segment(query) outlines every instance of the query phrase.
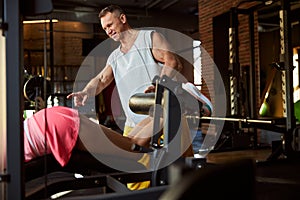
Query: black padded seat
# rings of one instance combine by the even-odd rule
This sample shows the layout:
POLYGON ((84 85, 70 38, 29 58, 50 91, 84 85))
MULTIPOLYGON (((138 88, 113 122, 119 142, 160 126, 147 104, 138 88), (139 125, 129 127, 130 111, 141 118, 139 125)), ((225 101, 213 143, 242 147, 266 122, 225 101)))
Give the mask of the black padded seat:
MULTIPOLYGON (((85 175, 90 175, 95 172, 100 173, 106 174, 104 173, 120 172, 119 171, 108 166, 102 163, 89 153, 84 151, 74 150, 70 159, 67 165, 63 167, 58 163, 52 154, 47 155, 34 159, 29 162, 25 163, 25 182, 26 182, 53 172, 61 171, 66 172, 77 173, 85 175)), ((140 169, 146 169, 142 164, 140 169)))
MULTIPOLYGON (((146 172, 145 166, 141 164, 137 164, 137 171, 132 173, 122 172, 112 168, 102 163, 89 153, 87 152, 75 150, 72 154, 70 160, 66 166, 61 167, 52 154, 46 155, 35 159, 25 164, 26 199, 39 199, 46 196, 48 197, 58 192, 70 190, 77 190, 91 188, 99 188, 99 192, 103 186, 107 190, 117 192, 127 192, 130 190, 126 187, 126 183, 143 181, 151 179, 151 172, 146 172), (84 176, 81 178, 76 178, 73 173, 78 173, 84 176), (47 181, 47 187, 44 186, 47 181)), ((116 162, 120 162, 124 164, 129 164, 134 161, 116 157, 116 162)))

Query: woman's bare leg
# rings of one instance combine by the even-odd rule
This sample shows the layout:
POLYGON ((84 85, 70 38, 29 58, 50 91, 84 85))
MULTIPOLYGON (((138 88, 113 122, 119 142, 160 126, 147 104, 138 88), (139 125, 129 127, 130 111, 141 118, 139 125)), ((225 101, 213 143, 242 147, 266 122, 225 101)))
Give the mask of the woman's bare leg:
POLYGON ((119 133, 99 124, 94 123, 85 116, 80 114, 80 128, 78 141, 76 145, 76 149, 88 151, 91 153, 95 153, 105 155, 116 155, 122 157, 134 158, 135 160, 141 156, 131 150, 133 143, 130 138, 122 136, 119 133))
MULTIPOLYGON (((89 120, 86 116, 80 115, 80 125, 79 138, 78 143, 76 147, 79 149, 101 154, 108 155, 121 155, 127 157, 134 158, 141 157, 132 152, 132 145, 135 144, 148 147, 150 142, 151 137, 153 133, 153 118, 149 117, 143 120, 135 126, 126 138, 115 131, 114 131, 104 126, 95 123, 89 120)), ((189 128, 187 122, 183 119, 181 128, 182 136, 181 134, 182 148, 185 156, 193 156, 191 143, 192 145, 191 138, 189 128)), ((163 120, 160 120, 160 126, 162 129, 163 120)))
MULTIPOLYGON (((149 147, 150 140, 153 135, 153 119, 152 117, 148 117, 146 118, 136 125, 128 135, 132 140, 132 142, 141 146, 149 147)), ((162 128, 162 124, 163 122, 161 118, 160 123, 160 129, 162 128)))
MULTIPOLYGON (((139 123, 128 135, 132 140, 132 142, 141 146, 144 146, 148 147, 150 143, 150 140, 153 134, 153 119, 152 117, 148 117, 139 123)), ((183 116, 181 119, 181 131, 177 133, 181 133, 181 150, 183 154, 183 156, 187 157, 188 156, 193 156, 192 140, 191 136, 190 129, 187 122, 186 117, 183 116)), ((162 130, 163 126, 163 119, 161 119, 160 122, 160 129, 159 133, 162 130)))

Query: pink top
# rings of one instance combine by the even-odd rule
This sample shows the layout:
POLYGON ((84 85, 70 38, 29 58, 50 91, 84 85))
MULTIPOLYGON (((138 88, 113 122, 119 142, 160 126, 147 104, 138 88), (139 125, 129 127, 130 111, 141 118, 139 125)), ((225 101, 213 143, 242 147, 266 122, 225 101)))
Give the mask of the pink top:
POLYGON ((29 118, 24 121, 24 146, 25 162, 42 155, 52 153, 61 166, 65 166, 68 162, 70 158, 73 149, 76 143, 78 137, 79 131, 80 121, 78 111, 74 109, 66 107, 60 106, 53 107, 41 110, 29 118), (45 145, 46 140, 47 142, 46 148, 45 145), (45 132, 47 133, 45 139, 45 132), (47 120, 45 121, 45 115, 47 120))

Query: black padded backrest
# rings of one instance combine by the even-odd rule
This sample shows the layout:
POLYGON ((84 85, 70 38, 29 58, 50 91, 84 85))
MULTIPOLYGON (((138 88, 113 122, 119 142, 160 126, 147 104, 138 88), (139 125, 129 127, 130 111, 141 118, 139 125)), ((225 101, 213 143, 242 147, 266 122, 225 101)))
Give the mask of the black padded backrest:
MULTIPOLYGON (((46 155, 35 159, 29 162, 25 163, 25 182, 45 175, 54 172, 60 171, 64 172, 77 173, 84 175, 90 175, 94 173, 104 173, 102 174, 110 173, 121 172, 104 164, 98 160, 92 155, 89 152, 77 150, 73 150, 72 155, 67 165, 63 167, 59 165, 59 164, 56 160, 52 154, 46 155)), ((101 155, 102 157, 109 156, 111 160, 116 162, 114 163, 123 163, 121 164, 127 163, 129 165, 136 161, 125 158, 115 156, 115 158, 108 155, 101 155)), ((138 166, 137 171, 143 172, 146 170, 145 166, 139 163, 135 166, 138 166)))
POLYGON ((93 172, 97 171, 102 173, 117 172, 117 170, 111 168, 105 165, 93 157, 90 153, 82 151, 77 150, 73 150, 72 156, 71 156, 70 160, 66 166, 62 167, 56 160, 52 154, 47 155, 40 157, 34 159, 29 162, 25 163, 25 182, 45 175, 53 172, 60 171, 79 173, 87 175, 93 172))

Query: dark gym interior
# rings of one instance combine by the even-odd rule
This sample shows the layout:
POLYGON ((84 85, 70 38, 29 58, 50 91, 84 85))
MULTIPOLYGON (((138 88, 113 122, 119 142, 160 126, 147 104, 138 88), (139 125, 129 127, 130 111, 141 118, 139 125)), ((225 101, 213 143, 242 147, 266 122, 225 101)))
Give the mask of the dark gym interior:
MULTIPOLYGON (((299 65, 300 43, 300 0, 126 0, 0 0, 0 162, 0 199, 7 200, 30 199, 171 199, 246 199, 259 200, 300 199, 300 176, 300 70, 299 65), (148 155, 155 161, 157 155, 162 156, 160 162, 173 153, 167 142, 172 133, 177 131, 180 120, 185 117, 189 123, 192 136, 193 156, 182 157, 160 169, 158 164, 153 161, 154 170, 143 170, 135 172, 116 170, 101 162, 88 152, 74 151, 67 165, 62 168, 52 155, 43 155, 29 162, 24 162, 23 121, 44 107, 64 106, 74 108, 73 99, 66 97, 95 76, 100 69, 95 63, 105 64, 108 56, 116 46, 107 43, 108 37, 102 28, 98 15, 101 9, 111 4, 117 5, 126 11, 127 19, 134 29, 156 29, 164 34, 179 55, 184 58, 182 75, 189 82, 193 83, 211 102, 213 109, 211 116, 195 116, 191 113, 183 113, 177 108, 183 105, 190 109, 192 102, 180 91, 174 92, 180 99, 173 98, 170 89, 182 86, 168 79, 161 79, 153 96, 147 96, 155 106, 164 106, 167 127, 164 136, 167 145, 162 145, 163 154, 156 148, 148 155), (127 183, 151 181, 149 188, 137 190, 128 190, 127 183), (37 96, 42 100, 43 104, 38 103, 37 96)), ((114 81, 78 111, 96 122, 122 134, 124 128, 125 116, 114 81)), ((114 162, 121 165, 128 162, 121 159, 114 162)), ((146 106, 148 99, 142 99, 142 106, 146 106)), ((154 110, 153 118, 158 120, 159 116, 154 110)), ((136 109, 142 109, 135 105, 131 105, 136 109)), ((139 75, 133 74, 132 79, 139 75)))

